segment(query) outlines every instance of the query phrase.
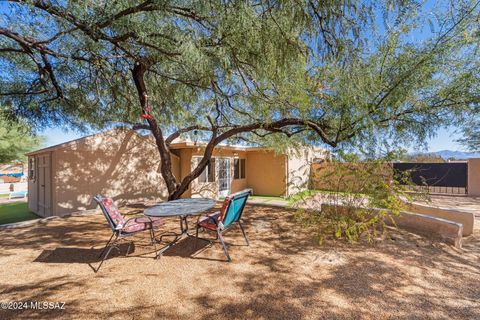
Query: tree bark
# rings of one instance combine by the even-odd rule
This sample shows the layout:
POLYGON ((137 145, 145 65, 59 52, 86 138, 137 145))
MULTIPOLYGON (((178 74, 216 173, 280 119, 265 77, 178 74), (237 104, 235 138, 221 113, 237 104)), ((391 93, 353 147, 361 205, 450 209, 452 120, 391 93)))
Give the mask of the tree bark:
MULTIPOLYGON (((171 156, 169 148, 165 142, 162 131, 153 117, 146 120, 154 137, 161 160, 161 174, 166 184, 169 195, 168 200, 173 200, 178 198, 181 194, 178 195, 177 189, 179 185, 172 171, 172 167, 171 156)), ((137 90, 140 103, 142 109, 146 107, 147 101, 147 93, 144 76, 149 64, 145 62, 137 62, 132 70, 133 79, 137 90)))
POLYGON ((184 177, 173 194, 171 194, 171 199, 178 199, 188 188, 191 182, 195 179, 204 171, 206 167, 209 163, 213 154, 214 149, 216 145, 214 142, 216 135, 214 132, 214 135, 210 141, 207 145, 203 156, 196 168, 189 173, 188 175, 184 177))
MULTIPOLYGON (((317 132, 325 143, 336 146, 336 141, 330 141, 327 136, 322 125, 311 121, 301 119, 289 118, 282 119, 271 123, 254 123, 242 126, 236 126, 219 134, 218 128, 213 125, 211 129, 212 135, 205 149, 204 155, 196 167, 186 176, 179 182, 177 180, 173 174, 170 147, 170 143, 183 132, 187 132, 191 129, 197 126, 185 128, 165 139, 163 133, 154 117, 145 118, 155 139, 156 145, 160 155, 161 161, 161 174, 166 184, 169 196, 167 201, 178 199, 189 187, 192 181, 198 177, 203 172, 210 161, 215 147, 223 141, 231 137, 245 132, 249 132, 260 129, 269 131, 282 132, 282 128, 290 126, 301 126, 308 127, 317 132)), ((133 79, 137 90, 140 103, 142 110, 147 106, 147 91, 144 77, 149 65, 148 61, 139 61, 134 66, 132 70, 133 79)), ((204 131, 208 128, 202 127, 198 127, 204 131)))

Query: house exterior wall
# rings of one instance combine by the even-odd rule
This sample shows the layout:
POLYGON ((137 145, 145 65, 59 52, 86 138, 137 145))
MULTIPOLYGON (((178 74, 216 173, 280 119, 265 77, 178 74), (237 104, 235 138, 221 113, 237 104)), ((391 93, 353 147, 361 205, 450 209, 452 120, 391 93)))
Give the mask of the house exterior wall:
MULTIPOLYGON (((191 172, 192 163, 192 149, 188 148, 189 149, 181 149, 180 152, 180 174, 181 180, 191 172)), ((190 198, 192 193, 191 186, 187 189, 187 191, 182 194, 181 198, 190 198)))
MULTIPOLYGON (((127 128, 119 128, 56 146, 30 153, 28 157, 37 159, 35 171, 38 176, 38 158, 45 154, 50 154, 50 179, 49 179, 52 210, 49 215, 64 215, 72 212, 96 208, 96 203, 92 202, 94 195, 98 193, 112 197, 121 204, 138 202, 147 203, 162 201, 167 198, 168 193, 160 171, 160 158, 153 137, 141 135, 127 128)), ((308 172, 301 179, 293 175, 289 176, 289 172, 298 174, 313 157, 318 157, 318 154, 312 153, 297 157, 275 154, 273 150, 247 149, 240 147, 216 148, 213 154, 214 159, 230 158, 229 177, 229 193, 234 193, 250 187, 256 195, 284 196, 294 188, 302 187, 309 176, 308 172), (234 179, 234 159, 245 159, 245 179, 234 179), (287 188, 287 182, 293 186, 287 188)), ((172 172, 179 182, 191 172, 204 152, 204 148, 180 143, 172 155, 172 172)), ((219 161, 215 161, 215 182, 200 183, 196 178, 182 198, 197 197, 219 198, 219 186, 218 177, 219 161)), ((38 179, 28 180, 29 199, 28 204, 31 211, 38 213, 40 200, 38 179)))
POLYGON ((271 150, 259 150, 257 151, 251 151, 247 152, 246 168, 247 178, 246 185, 253 190, 254 195, 283 196, 287 193, 286 184, 286 156, 281 154, 277 155, 271 150))
MULTIPOLYGON (((215 159, 224 158, 230 158, 230 167, 229 171, 230 177, 229 181, 230 187, 230 193, 234 193, 247 188, 248 167, 246 170, 246 175, 245 179, 234 179, 234 158, 243 159, 247 159, 247 152, 243 151, 217 149, 213 151, 213 156, 215 159)), ((197 178, 191 183, 190 192, 187 196, 184 193, 184 197, 201 197, 218 198, 219 188, 218 178, 219 162, 215 160, 215 181, 213 182, 200 183, 197 178)), ((189 162, 190 166, 188 172, 182 173, 182 177, 188 174, 196 165, 199 160, 203 155, 204 150, 201 148, 192 148, 189 162)), ((188 160, 184 160, 184 155, 187 152, 181 154, 182 161, 188 162, 188 160)), ((248 164, 248 160, 246 160, 246 167, 248 164)), ((187 168, 188 164, 184 167, 187 168)))
MULTIPOLYGON (((160 159, 155 145, 151 137, 143 137, 128 129, 117 129, 75 141, 53 151, 52 163, 53 215, 62 215, 77 211, 96 208, 96 204, 91 198, 98 193, 112 197, 121 203, 130 203, 150 201, 155 202, 163 200, 167 197, 167 190, 160 172, 160 159)), ((180 173, 178 157, 172 155, 174 172, 180 173)), ((31 191, 35 192, 33 183, 31 191)))
POLYGON ((310 171, 313 163, 326 159, 328 155, 325 150, 307 146, 306 146, 298 150, 290 150, 287 154, 287 197, 303 191, 308 190, 310 179, 310 171))

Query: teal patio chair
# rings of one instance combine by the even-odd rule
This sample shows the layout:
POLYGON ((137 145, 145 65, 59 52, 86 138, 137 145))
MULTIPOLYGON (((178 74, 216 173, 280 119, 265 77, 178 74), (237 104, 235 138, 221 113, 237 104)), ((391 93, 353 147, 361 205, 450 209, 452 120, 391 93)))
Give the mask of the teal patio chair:
POLYGON ((236 223, 239 226, 248 247, 249 242, 242 224, 241 221, 242 214, 251 191, 250 188, 231 195, 225 198, 221 210, 212 214, 204 216, 200 216, 196 225, 196 238, 211 242, 210 240, 201 238, 198 237, 199 230, 202 229, 208 231, 216 232, 217 239, 219 239, 223 247, 224 252, 229 262, 232 261, 231 260, 223 235, 227 231, 231 229, 236 223))

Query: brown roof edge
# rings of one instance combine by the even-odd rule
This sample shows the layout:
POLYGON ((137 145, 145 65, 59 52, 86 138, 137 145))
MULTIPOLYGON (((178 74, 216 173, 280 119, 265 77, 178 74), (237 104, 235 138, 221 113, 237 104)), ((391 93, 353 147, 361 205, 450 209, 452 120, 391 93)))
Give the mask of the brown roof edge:
MULTIPOLYGON (((100 134, 102 134, 119 130, 131 129, 125 126, 119 126, 112 129, 92 134, 72 140, 55 145, 40 149, 29 152, 24 155, 28 156, 34 155, 38 154, 48 152, 59 149, 64 148, 78 141, 100 134)), ((139 133, 134 132, 137 134, 139 133)))
MULTIPOLYGON (((143 137, 137 131, 130 128, 126 126, 119 126, 112 129, 96 133, 82 137, 69 141, 48 147, 36 150, 25 154, 27 156, 29 156, 52 151, 59 149, 64 148, 78 141, 97 135, 119 130, 125 130, 125 129, 133 131, 136 134, 143 137)), ((252 151, 269 151, 273 148, 261 147, 235 146, 231 145, 217 145, 215 148, 230 150, 243 151, 247 152, 252 151)), ((174 149, 201 148, 206 146, 207 143, 202 141, 196 143, 192 141, 181 141, 177 142, 173 142, 170 146, 173 150, 174 149)))
MULTIPOLYGON (((191 141, 183 141, 185 142, 172 143, 170 146, 171 149, 185 149, 202 148, 206 147, 207 143, 202 141, 203 142, 199 142, 195 143, 191 141)), ((263 150, 267 150, 266 148, 248 147, 239 146, 225 145, 218 145, 214 148, 231 150, 238 151, 243 151, 247 152, 250 151, 263 150)))

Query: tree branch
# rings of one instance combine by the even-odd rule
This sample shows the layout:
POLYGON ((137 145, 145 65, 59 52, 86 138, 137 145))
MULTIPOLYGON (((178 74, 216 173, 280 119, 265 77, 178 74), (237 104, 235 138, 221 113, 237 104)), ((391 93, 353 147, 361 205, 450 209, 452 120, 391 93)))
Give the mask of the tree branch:
POLYGON ((196 130, 205 131, 212 131, 212 128, 205 127, 196 125, 194 126, 190 126, 179 130, 175 132, 170 135, 164 140, 168 147, 173 141, 174 140, 180 136, 181 134, 196 130))

